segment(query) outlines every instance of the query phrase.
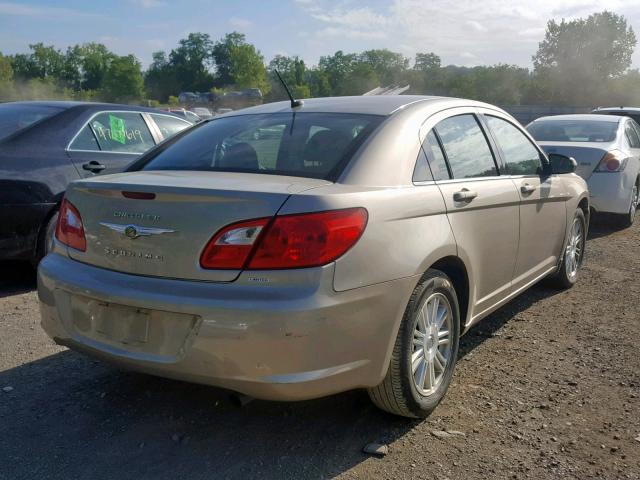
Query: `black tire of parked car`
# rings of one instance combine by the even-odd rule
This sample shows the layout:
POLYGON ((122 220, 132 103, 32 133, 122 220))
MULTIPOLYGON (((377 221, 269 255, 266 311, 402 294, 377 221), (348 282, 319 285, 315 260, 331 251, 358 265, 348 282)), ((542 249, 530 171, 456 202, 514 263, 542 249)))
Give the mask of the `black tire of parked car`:
POLYGON ((399 328, 387 373, 382 383, 376 387, 368 389, 368 393, 372 401, 378 408, 397 415, 414 418, 423 418, 428 416, 436 407, 446 394, 454 372, 458 351, 460 332, 460 313, 456 292, 449 277, 441 271, 430 269, 425 274, 412 293, 399 328), (452 344, 449 361, 446 366, 441 382, 438 386, 436 391, 428 396, 423 395, 417 391, 413 378, 412 365, 413 337, 419 313, 426 299, 436 292, 440 293, 447 297, 451 307, 453 319, 450 340, 452 344))
POLYGON ((620 215, 618 218, 620 227, 624 228, 628 228, 632 226, 635 220, 636 213, 639 201, 640 193, 640 176, 636 181, 631 193, 630 206, 628 214, 620 215))
POLYGON ((33 266, 36 267, 39 263, 52 249, 58 217, 58 212, 56 211, 43 226, 40 230, 38 238, 38 243, 36 249, 36 254, 32 262, 33 266))

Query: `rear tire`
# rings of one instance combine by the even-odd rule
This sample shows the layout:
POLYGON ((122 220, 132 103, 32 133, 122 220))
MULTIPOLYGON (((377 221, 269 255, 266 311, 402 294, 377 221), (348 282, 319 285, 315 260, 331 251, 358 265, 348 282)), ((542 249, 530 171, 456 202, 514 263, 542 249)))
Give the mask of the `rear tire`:
POLYGON ((619 216, 619 225, 623 228, 628 228, 632 226, 635 220, 636 213, 638 206, 640 194, 640 178, 636 180, 636 184, 632 187, 630 206, 629 211, 627 214, 619 216))
POLYGON ((32 261, 33 266, 36 267, 42 259, 52 250, 58 216, 58 212, 56 211, 42 228, 39 234, 35 257, 32 261))
POLYGON ((429 269, 411 295, 397 335, 386 376, 381 384, 367 390, 372 401, 378 408, 393 414, 413 418, 423 418, 428 416, 440 402, 446 393, 452 378, 457 358, 460 332, 460 316, 456 292, 450 279, 443 272, 429 269))
POLYGON ((562 254, 562 261, 557 272, 549 278, 549 283, 553 286, 560 289, 566 289, 570 288, 576 283, 578 276, 578 272, 582 265, 584 258, 587 231, 585 215, 582 209, 578 208, 575 213, 572 225, 569 231, 564 250, 562 254))

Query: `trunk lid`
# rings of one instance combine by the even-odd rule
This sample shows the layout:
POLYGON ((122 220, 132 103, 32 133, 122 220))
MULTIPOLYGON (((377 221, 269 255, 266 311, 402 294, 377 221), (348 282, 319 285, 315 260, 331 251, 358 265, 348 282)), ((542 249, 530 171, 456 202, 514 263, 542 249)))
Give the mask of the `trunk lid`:
POLYGON ((289 196, 315 187, 330 184, 324 180, 270 175, 214 172, 144 171, 98 177, 73 183, 67 191, 67 198, 79 211, 83 222, 87 246, 85 253, 69 248, 69 255, 75 260, 116 271, 147 276, 210 281, 234 281, 240 270, 207 270, 200 267, 200 256, 207 243, 219 229, 231 223, 275 215, 289 196), (124 197, 122 192, 155 193, 154 199, 134 199, 124 197))
POLYGON ((570 142, 546 142, 542 141, 538 143, 547 154, 551 153, 555 153, 574 158, 578 164, 576 173, 587 181, 601 160, 607 152, 615 148, 615 143, 587 142, 582 143, 570 142))

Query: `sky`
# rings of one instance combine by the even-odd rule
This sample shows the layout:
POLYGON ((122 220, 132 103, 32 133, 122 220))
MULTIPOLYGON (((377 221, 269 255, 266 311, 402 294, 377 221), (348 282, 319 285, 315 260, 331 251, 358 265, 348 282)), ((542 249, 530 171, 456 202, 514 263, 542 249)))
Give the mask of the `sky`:
MULTIPOLYGON (((298 55, 309 65, 316 65, 320 57, 337 51, 356 52, 374 48, 387 48, 411 58, 418 52, 434 52, 441 56, 443 63, 469 66, 505 63, 531 67, 531 59, 544 35, 546 23, 549 19, 572 19, 607 9, 625 16, 640 38, 640 0, 375 0, 368 2, 349 0, 209 0, 116 0, 104 1, 70 0, 46 1, 40 0, 0 1, 0 53, 7 54, 28 52, 28 44, 39 42, 65 49, 70 45, 92 41, 103 43, 118 55, 133 53, 146 68, 151 61, 152 52, 160 50, 169 51, 190 32, 206 32, 215 40, 234 30, 240 32, 261 51, 267 63, 275 54, 298 55)), ((633 56, 633 68, 640 68, 640 45, 633 56)))

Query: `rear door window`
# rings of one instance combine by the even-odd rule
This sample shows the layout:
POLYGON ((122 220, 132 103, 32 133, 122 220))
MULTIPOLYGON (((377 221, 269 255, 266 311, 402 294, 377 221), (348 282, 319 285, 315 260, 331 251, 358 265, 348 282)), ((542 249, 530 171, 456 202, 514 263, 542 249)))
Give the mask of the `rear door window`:
POLYGON ((632 121, 627 121, 625 125, 625 134, 631 148, 640 148, 640 139, 638 135, 631 122, 632 121))
POLYGON ((69 146, 69 150, 90 151, 99 151, 100 149, 98 142, 90 126, 86 125, 78 134, 69 146))
POLYGON ((151 113, 150 115, 158 127, 164 140, 170 137, 183 130, 192 124, 174 116, 158 114, 151 113))
POLYGON ((137 112, 105 112, 97 115, 88 123, 92 130, 99 145, 101 151, 132 153, 138 154, 146 151, 155 145, 153 138, 141 114, 137 112))
POLYGON ((452 173, 454 178, 469 178, 493 176, 498 175, 497 169, 494 158, 483 131, 474 115, 470 114, 464 114, 451 117, 441 121, 434 127, 441 141, 452 173))
POLYGON ((493 134, 497 143, 503 154, 509 173, 513 175, 539 175, 541 167, 540 153, 527 136, 511 123, 503 119, 493 116, 485 115, 489 128, 493 134))
POLYGON ((423 148, 429 161, 429 166, 434 180, 441 180, 450 179, 450 175, 447 167, 446 160, 439 142, 435 133, 432 129, 427 135, 423 144, 423 148))

